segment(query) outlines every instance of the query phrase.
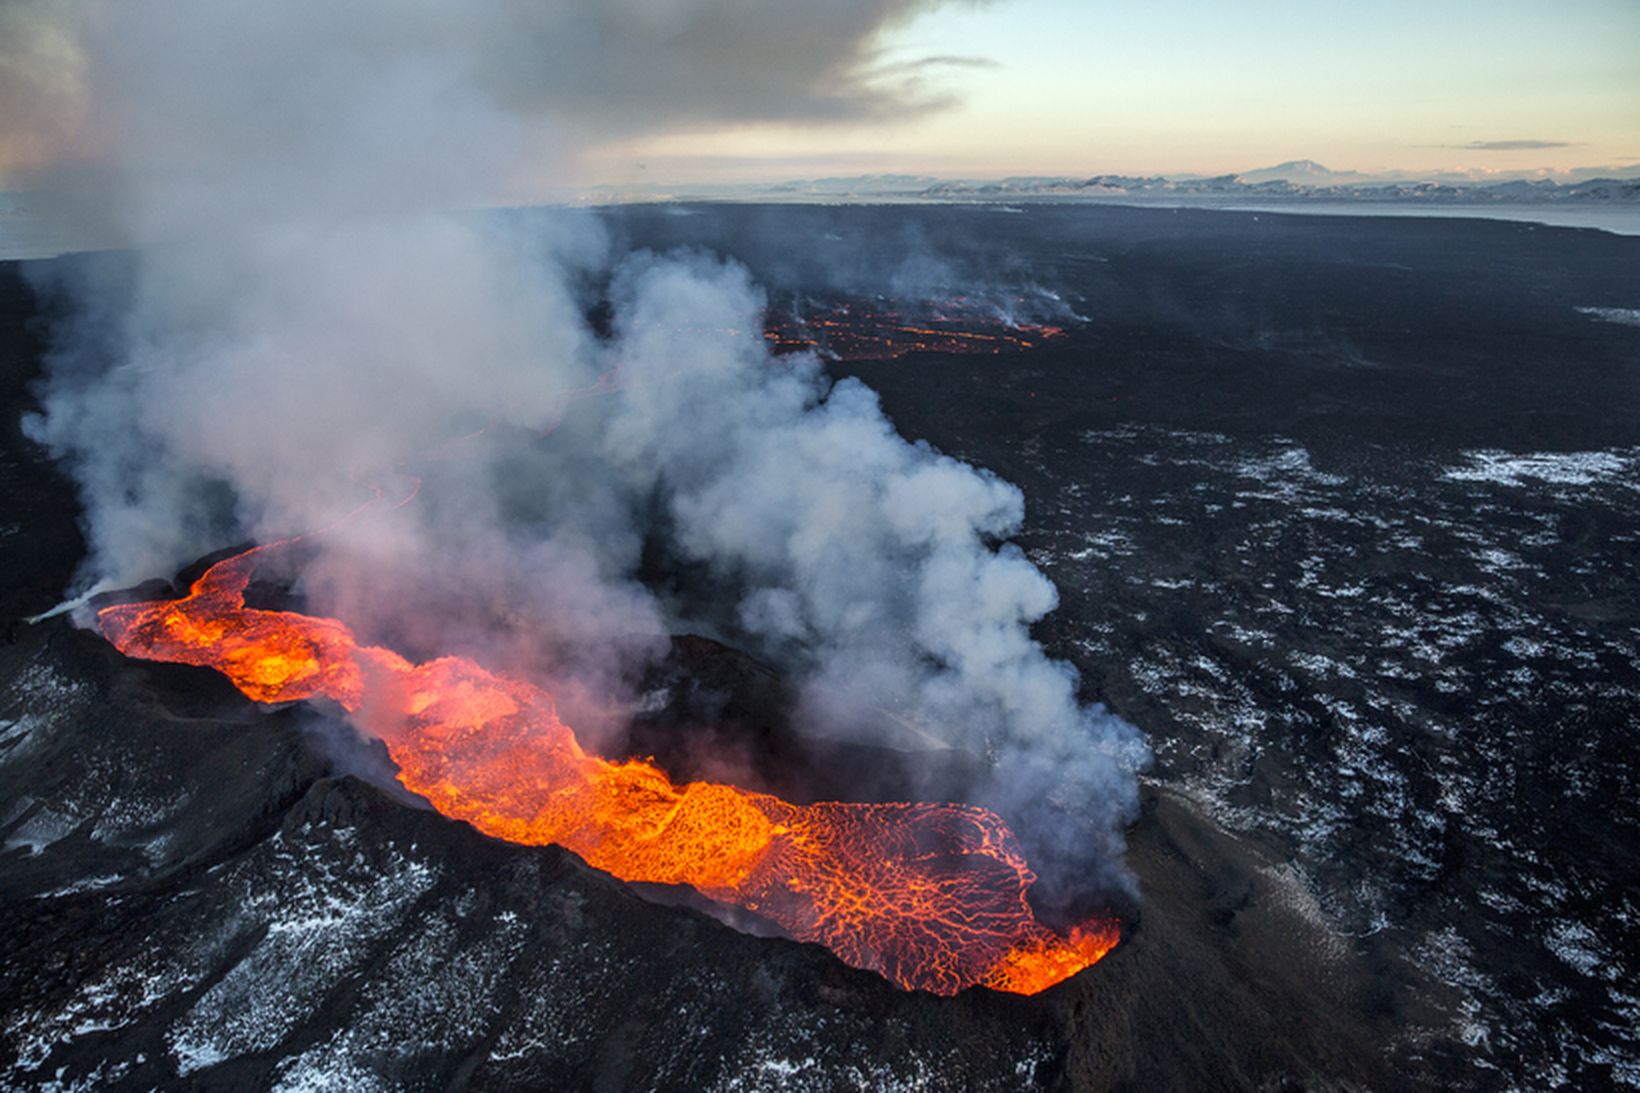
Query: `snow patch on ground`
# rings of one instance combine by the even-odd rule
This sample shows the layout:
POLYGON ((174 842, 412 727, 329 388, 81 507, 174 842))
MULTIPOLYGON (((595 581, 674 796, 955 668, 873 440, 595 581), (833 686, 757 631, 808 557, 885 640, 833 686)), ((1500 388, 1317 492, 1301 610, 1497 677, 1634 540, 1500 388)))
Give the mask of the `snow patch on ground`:
POLYGON ((1614 484, 1640 491, 1640 484, 1634 480, 1634 472, 1640 468, 1640 450, 1630 449, 1599 451, 1515 453, 1494 449, 1484 449, 1464 453, 1464 462, 1457 466, 1445 468, 1439 476, 1446 481, 1483 483, 1518 488, 1537 482, 1563 486, 1588 486, 1614 484))
POLYGON ((1575 311, 1600 321, 1632 326, 1640 326, 1640 308, 1582 307, 1576 307, 1575 311))
MULTIPOLYGON (((411 905, 434 884, 437 873, 428 864, 396 855, 374 872, 353 871, 341 876, 329 860, 299 862, 289 857, 288 882, 279 892, 260 890, 250 895, 245 912, 267 922, 266 932, 253 949, 208 990, 168 1032, 168 1041, 178 1060, 178 1071, 183 1076, 232 1057, 275 1047, 298 1022, 312 1013, 339 979, 377 938, 398 927, 411 905)), ((296 855, 294 848, 281 847, 283 854, 296 855)))

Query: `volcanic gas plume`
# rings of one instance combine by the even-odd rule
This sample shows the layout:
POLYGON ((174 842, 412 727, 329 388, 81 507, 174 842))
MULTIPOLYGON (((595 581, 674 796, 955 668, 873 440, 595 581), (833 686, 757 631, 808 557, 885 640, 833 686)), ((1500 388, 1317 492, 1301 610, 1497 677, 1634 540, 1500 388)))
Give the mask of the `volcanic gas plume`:
POLYGON ((266 703, 328 698, 381 733, 404 786, 426 797, 438 810, 509 842, 568 846, 595 866, 625 880, 690 885, 715 900, 744 907, 777 923, 799 940, 821 942, 849 964, 879 972, 903 987, 950 995, 975 984, 1028 995, 1050 987, 1100 960, 1120 936, 1116 920, 1098 917, 1060 934, 1038 923, 1025 896, 1034 878, 1011 831, 994 812, 957 804, 792 804, 776 797, 705 781, 676 785, 650 761, 612 763, 585 752, 543 688, 488 671, 464 656, 416 664, 383 647, 364 645, 338 620, 246 607, 245 593, 262 547, 213 564, 182 598, 105 607, 97 618, 106 637, 129 656, 216 668, 252 699, 266 703))
MULTIPOLYGON (((51 359, 24 431, 62 460, 80 489, 88 554, 75 593, 172 572, 221 542, 269 542, 335 521, 367 484, 410 473, 424 480, 417 502, 310 543, 301 592, 319 618, 248 612, 232 564, 143 627, 126 607, 103 620, 131 652, 218 665, 255 699, 310 696, 337 701, 388 742, 408 784, 448 811, 505 837, 560 841, 616 874, 691 882, 900 980, 938 988, 1037 983, 1086 964, 1109 938, 1103 926, 1063 939, 1036 924, 1022 893, 1058 911, 1125 885, 1121 840, 1146 752, 1135 729, 1081 694, 1076 670, 1034 641, 1032 627, 1056 607, 1056 589, 1010 539, 1024 525, 1025 497, 1007 481, 901 435, 864 382, 831 376, 815 351, 773 353, 763 337, 768 302, 743 265, 718 252, 649 253, 592 211, 472 211, 540 197, 513 189, 613 133, 730 108, 811 117, 898 101, 872 80, 875 31, 920 3, 872 0, 845 17, 791 0, 761 5, 756 19, 730 0, 654 4, 251 0, 87 0, 49 7, 52 48, 74 56, 74 115, 88 120, 50 184, 68 210, 95 221, 130 248, 51 267, 51 359), (635 688, 674 631, 709 632, 779 667, 793 683, 797 732, 894 748, 901 730, 980 759, 969 783, 913 785, 911 796, 969 801, 1008 817, 1018 844, 991 812, 941 806, 796 806, 722 786, 675 786, 658 770, 590 758, 638 700, 635 688), (639 801, 612 822, 611 796, 639 801), (652 835, 697 830, 704 844, 652 835)), ((1007 299, 1007 287, 962 283, 973 298, 1007 299)), ((907 243, 892 268, 914 268, 924 248, 907 243)), ((947 329, 941 348, 991 344, 947 329)))

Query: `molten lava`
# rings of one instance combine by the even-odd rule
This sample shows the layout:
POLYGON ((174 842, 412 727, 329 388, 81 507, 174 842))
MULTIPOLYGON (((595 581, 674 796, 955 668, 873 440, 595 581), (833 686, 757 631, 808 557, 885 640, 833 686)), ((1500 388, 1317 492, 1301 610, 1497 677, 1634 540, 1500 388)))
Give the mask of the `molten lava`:
POLYGON ((406 787, 428 799, 438 810, 508 842, 567 846, 595 867, 626 880, 692 886, 714 900, 747 908, 777 923, 796 939, 821 943, 851 965, 876 971, 903 987, 950 995, 975 984, 1023 994, 1040 992, 1100 960, 1120 938, 1116 920, 1099 917, 1062 935, 1038 922, 1025 896, 1033 876, 1012 833, 996 814, 970 805, 920 803, 795 805, 770 795, 707 782, 676 785, 650 761, 611 762, 584 752, 545 691, 454 656, 416 664, 385 648, 358 644, 350 628, 337 620, 246 607, 245 594, 262 546, 220 562, 201 575, 183 599, 114 605, 99 612, 101 630, 124 653, 134 657, 215 668, 258 703, 331 698, 383 739, 406 787))
POLYGON ((997 355, 1024 351, 1067 334, 1063 327, 1005 319, 993 306, 959 296, 928 305, 917 319, 906 317, 889 301, 854 300, 810 305, 784 313, 772 309, 766 314, 764 336, 777 351, 814 350, 841 360, 893 360, 917 351, 953 355, 997 355))

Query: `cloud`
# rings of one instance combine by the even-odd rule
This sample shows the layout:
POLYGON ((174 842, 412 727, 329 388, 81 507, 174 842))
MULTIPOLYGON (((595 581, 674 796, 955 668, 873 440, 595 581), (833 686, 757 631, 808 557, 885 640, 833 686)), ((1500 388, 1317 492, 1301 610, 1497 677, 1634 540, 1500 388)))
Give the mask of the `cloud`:
POLYGON ((69 136, 79 128, 85 110, 84 65, 76 40, 78 26, 74 10, 60 0, 9 0, 0 6, 0 179, 7 173, 41 167, 63 153, 70 143, 69 136))
POLYGON ((1533 139, 1474 141, 1462 145, 1452 146, 1469 150, 1484 151, 1509 151, 1538 150, 1578 146, 1579 142, 1533 139))
MULTIPOLYGON (((247 155, 262 140, 264 168, 278 174, 284 145, 296 132, 358 142, 400 142, 454 159, 471 151, 465 132, 414 127, 378 134, 338 129, 351 113, 338 108, 337 94, 356 89, 342 64, 389 64, 375 93, 425 101, 431 116, 449 117, 447 96, 469 98, 474 121, 503 114, 532 138, 539 161, 561 160, 577 147, 655 132, 759 122, 828 123, 897 117, 940 108, 954 100, 917 77, 919 70, 984 63, 972 58, 935 57, 896 66, 879 65, 880 33, 936 6, 943 0, 777 0, 749 5, 733 0, 465 0, 429 0, 409 5, 381 0, 335 4, 298 0, 272 5, 152 0, 5 0, 0 21, 0 174, 83 160, 130 164, 135 154, 153 142, 150 168, 208 173, 224 151, 247 155), (166 101, 169 113, 134 118, 127 95, 133 81, 144 84, 142 102, 166 101)), ((416 169, 426 154, 400 156, 403 169, 416 169)), ((493 181, 492 164, 474 172, 493 181)))
POLYGON ((943 68, 955 68, 973 70, 994 70, 1002 68, 1002 64, 994 59, 982 56, 972 55, 942 54, 895 62, 880 67, 877 71, 886 73, 891 72, 909 72, 943 68))

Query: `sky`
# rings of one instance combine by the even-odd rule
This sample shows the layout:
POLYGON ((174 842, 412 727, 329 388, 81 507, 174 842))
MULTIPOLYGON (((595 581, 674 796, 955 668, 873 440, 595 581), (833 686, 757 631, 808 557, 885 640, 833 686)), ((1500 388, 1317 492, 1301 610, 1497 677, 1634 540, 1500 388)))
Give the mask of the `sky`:
MULTIPOLYGON (((1223 174, 1308 158, 1338 171, 1415 173, 1640 172, 1640 0, 1149 0, 614 0, 348 0, 347 4, 229 2, 181 28, 164 0, 0 0, 0 190, 52 190, 109 164, 208 176, 213 158, 239 143, 260 142, 274 173, 291 130, 348 114, 330 95, 344 66, 395 57, 409 97, 453 90, 502 108, 511 163, 482 165, 489 191, 474 200, 525 199, 576 187, 760 181, 894 172, 974 179, 1033 174, 1223 174), (242 73, 268 61, 267 35, 287 46, 253 116, 265 130, 219 127, 251 82, 242 73), (155 135, 171 162, 142 154, 155 135), (134 85, 165 94, 132 97, 134 85)), ((378 139, 440 142, 447 137, 404 126, 378 139)), ((474 143, 453 133, 452 157, 474 143)))
POLYGON ((1349 171, 1518 171, 1602 165, 1640 171, 1640 2, 1633 0, 1490 1, 1384 0, 1368 4, 1330 0, 1157 0, 1144 4, 1090 3, 1085 0, 1004 0, 986 5, 940 5, 882 33, 869 46, 879 67, 948 58, 919 66, 930 93, 949 97, 944 107, 833 125, 734 125, 655 135, 599 148, 588 163, 620 183, 652 176, 711 180, 887 171, 982 177, 1016 174, 1220 174, 1304 158, 1349 171))

